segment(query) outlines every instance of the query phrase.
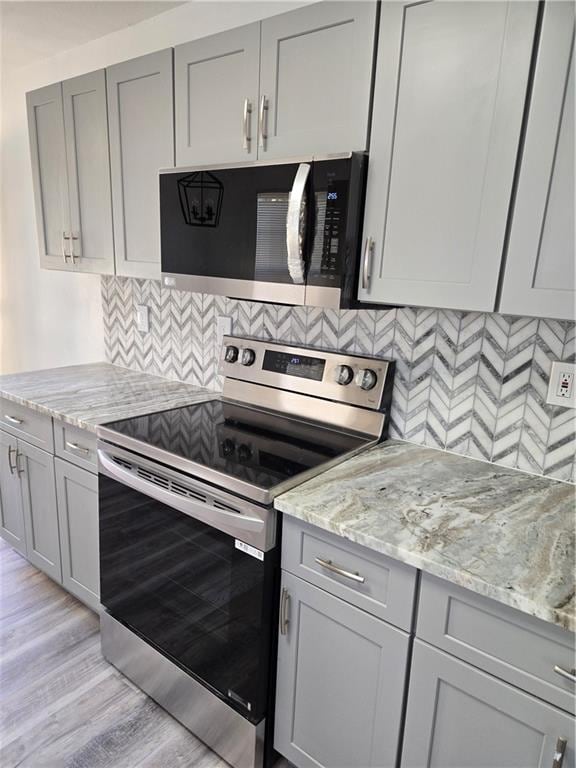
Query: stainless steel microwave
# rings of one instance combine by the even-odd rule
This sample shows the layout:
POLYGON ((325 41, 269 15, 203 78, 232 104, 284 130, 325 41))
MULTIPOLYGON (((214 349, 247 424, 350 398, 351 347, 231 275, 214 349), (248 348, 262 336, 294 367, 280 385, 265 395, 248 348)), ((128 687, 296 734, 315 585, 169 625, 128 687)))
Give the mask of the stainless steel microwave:
POLYGON ((180 289, 258 301, 345 309, 356 304, 367 166, 367 154, 351 153, 346 155, 292 161, 169 169, 160 172, 161 264, 163 285, 180 289))

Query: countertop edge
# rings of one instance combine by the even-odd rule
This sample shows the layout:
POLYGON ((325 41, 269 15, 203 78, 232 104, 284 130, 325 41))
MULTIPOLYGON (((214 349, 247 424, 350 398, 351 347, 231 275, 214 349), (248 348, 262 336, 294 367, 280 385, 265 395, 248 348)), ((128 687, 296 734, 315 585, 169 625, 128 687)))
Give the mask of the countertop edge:
POLYGON ((443 565, 426 559, 425 555, 409 551, 348 529, 345 525, 340 526, 330 525, 321 517, 316 518, 308 512, 304 518, 295 510, 293 505, 283 503, 282 496, 278 496, 274 504, 276 510, 359 545, 413 567, 480 595, 571 632, 576 632, 576 616, 554 609, 546 609, 532 600, 468 574, 457 566, 451 567, 449 563, 443 565))

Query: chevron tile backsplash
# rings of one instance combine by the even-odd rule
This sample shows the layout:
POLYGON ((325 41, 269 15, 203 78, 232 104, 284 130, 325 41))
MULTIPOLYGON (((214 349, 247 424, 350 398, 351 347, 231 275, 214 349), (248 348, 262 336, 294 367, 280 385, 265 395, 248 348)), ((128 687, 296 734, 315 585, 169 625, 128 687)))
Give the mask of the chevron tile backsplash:
POLYGON ((551 360, 576 361, 575 323, 448 310, 404 308, 384 310, 336 311, 262 304, 166 289, 157 281, 105 276, 101 279, 107 354, 111 363, 186 381, 217 390, 221 385, 217 371, 218 356, 217 317, 224 314, 233 317, 233 333, 385 357, 397 361, 390 430, 393 436, 573 482, 576 478, 574 450, 575 412, 545 404, 551 360), (142 335, 135 327, 135 304, 146 304, 150 309, 151 332, 142 335))

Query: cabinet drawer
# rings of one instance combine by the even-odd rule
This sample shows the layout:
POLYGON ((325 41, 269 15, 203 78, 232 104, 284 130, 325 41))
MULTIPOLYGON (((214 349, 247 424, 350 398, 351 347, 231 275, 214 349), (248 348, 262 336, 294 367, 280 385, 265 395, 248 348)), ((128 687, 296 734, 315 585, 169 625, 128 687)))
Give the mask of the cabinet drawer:
POLYGON ((414 568, 388 558, 307 523, 284 516, 282 555, 282 568, 362 609, 403 629, 410 631, 417 572, 414 568))
POLYGON ((567 711, 575 713, 574 683, 554 671, 556 666, 573 673, 575 635, 570 632, 470 591, 424 574, 422 579, 416 632, 417 636, 438 647, 567 711))
POLYGON ((97 452, 96 448, 97 440, 96 435, 80 428, 69 425, 60 421, 54 421, 54 429, 55 451, 56 455, 91 472, 97 472, 97 452))
POLYGON ((4 398, 0 398, 0 424, 2 428, 11 434, 24 440, 29 443, 46 451, 52 453, 54 444, 51 417, 33 410, 4 398))

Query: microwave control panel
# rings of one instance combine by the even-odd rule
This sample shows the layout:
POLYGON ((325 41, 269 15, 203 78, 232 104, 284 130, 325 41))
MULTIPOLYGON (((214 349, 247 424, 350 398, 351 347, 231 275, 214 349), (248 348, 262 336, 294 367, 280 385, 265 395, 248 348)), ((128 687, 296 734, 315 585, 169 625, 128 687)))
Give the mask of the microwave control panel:
MULTIPOLYGON (((337 276, 340 272, 340 251, 343 246, 345 227, 347 186, 346 180, 331 181, 327 190, 321 193, 325 198, 325 213, 323 226, 319 223, 322 228, 322 250, 320 272, 324 277, 337 276)), ((320 212, 322 206, 318 200, 318 208, 320 212)))

